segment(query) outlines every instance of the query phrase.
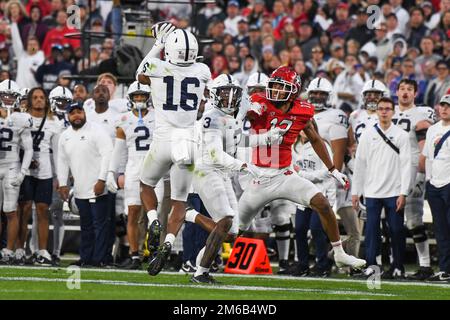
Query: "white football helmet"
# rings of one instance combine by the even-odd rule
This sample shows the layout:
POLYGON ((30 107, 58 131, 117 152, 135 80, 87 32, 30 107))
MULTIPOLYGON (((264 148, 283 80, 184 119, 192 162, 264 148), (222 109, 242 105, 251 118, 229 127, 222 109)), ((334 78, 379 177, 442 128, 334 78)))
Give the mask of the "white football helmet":
POLYGON ((15 105, 15 110, 22 112, 27 112, 27 103, 25 103, 28 99, 28 94, 30 90, 29 88, 22 88, 20 91, 20 95, 17 99, 15 105))
POLYGON ((317 77, 312 80, 309 84, 307 89, 308 101, 313 104, 316 110, 323 110, 328 108, 331 106, 331 102, 333 91, 333 87, 328 79, 324 78, 317 77))
POLYGON ((368 110, 376 111, 377 107, 377 103, 380 98, 382 98, 387 90, 386 86, 380 81, 378 80, 370 80, 366 82, 365 83, 362 90, 362 100, 364 104, 364 106, 362 106, 368 110))
POLYGON ((51 91, 49 95, 49 98, 52 112, 56 113, 59 117, 64 115, 66 111, 66 107, 73 101, 73 97, 72 92, 67 88, 62 86, 58 86, 52 90, 51 91))
POLYGON ((228 74, 221 74, 210 83, 209 88, 211 102, 213 106, 219 109, 225 113, 231 115, 235 113, 239 108, 242 97, 242 89, 239 85, 239 82, 230 75, 228 74))
POLYGON ((249 76, 248 80, 246 85, 248 94, 251 95, 256 90, 260 90, 264 91, 267 85, 269 78, 267 75, 261 72, 255 72, 249 76))
POLYGON ((150 101, 151 103, 151 90, 150 86, 141 84, 138 81, 134 81, 129 87, 127 91, 127 98, 132 109, 140 110, 147 109, 149 104, 150 101), (142 94, 146 96, 146 100, 144 101, 135 102, 132 97, 137 94, 142 94))
POLYGON ((165 56, 167 61, 173 64, 181 66, 187 66, 192 64, 196 62, 198 51, 198 43, 196 38, 190 31, 182 29, 176 29, 167 36, 165 44, 165 56))
POLYGON ((17 100, 20 96, 21 92, 20 88, 16 82, 8 79, 9 80, 5 80, 0 83, 0 107, 10 109, 14 109, 17 100))

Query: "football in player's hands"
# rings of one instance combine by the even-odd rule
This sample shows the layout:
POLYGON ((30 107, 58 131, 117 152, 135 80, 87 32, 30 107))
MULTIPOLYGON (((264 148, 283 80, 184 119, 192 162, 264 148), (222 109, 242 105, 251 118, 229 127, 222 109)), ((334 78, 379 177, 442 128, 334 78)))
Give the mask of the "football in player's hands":
POLYGON ((350 187, 350 183, 346 175, 340 172, 335 168, 329 173, 344 187, 344 190, 348 190, 350 187))
POLYGON ((166 21, 162 21, 164 22, 159 22, 153 25, 151 29, 152 30, 152 34, 156 39, 159 43, 164 44, 168 34, 169 34, 176 29, 176 26, 172 24, 173 23, 166 21))

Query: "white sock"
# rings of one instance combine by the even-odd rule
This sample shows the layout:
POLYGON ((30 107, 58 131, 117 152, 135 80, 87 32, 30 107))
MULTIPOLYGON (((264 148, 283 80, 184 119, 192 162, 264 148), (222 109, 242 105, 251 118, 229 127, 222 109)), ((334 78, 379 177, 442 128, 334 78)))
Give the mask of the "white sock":
POLYGON ((419 265, 422 267, 430 267, 430 258, 429 245, 428 240, 425 240, 425 241, 417 243, 415 243, 415 244, 419 259, 419 265))
POLYGON ((149 210, 147 213, 148 222, 148 226, 150 226, 153 221, 157 220, 157 211, 155 210, 149 210))
POLYGON ((195 218, 199 213, 193 209, 189 209, 191 210, 186 211, 185 221, 195 223, 195 218))
POLYGON ((339 255, 346 254, 342 246, 342 244, 341 240, 339 240, 335 242, 331 242, 331 243, 334 253, 335 254, 339 255))
POLYGON ((198 265, 197 270, 194 275, 195 277, 203 274, 204 273, 209 273, 209 268, 206 268, 199 266, 198 265))
POLYGON ((174 234, 170 233, 168 233, 165 238, 165 241, 163 242, 168 242, 172 245, 170 246, 173 246, 176 236, 174 234))
MULTIPOLYGON (((279 259, 280 260, 288 260, 289 251, 289 247, 290 239, 288 238, 289 239, 277 240, 276 239, 277 244, 279 259)), ((289 237, 290 233, 289 231, 284 231, 286 232, 276 232, 276 238, 279 237, 283 237, 281 238, 288 237, 289 237)))
POLYGON ((205 245, 199 252, 196 258, 196 267, 199 267, 205 251, 206 247, 205 245))

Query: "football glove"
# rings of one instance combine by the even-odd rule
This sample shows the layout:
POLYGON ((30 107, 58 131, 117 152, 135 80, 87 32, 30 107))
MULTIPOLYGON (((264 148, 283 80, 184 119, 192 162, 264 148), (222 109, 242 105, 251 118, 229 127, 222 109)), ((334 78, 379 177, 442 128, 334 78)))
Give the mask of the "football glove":
POLYGON ((109 171, 107 175, 106 186, 109 192, 113 193, 117 193, 118 187, 114 173, 115 172, 109 171))
POLYGON ((172 24, 173 23, 166 21, 162 21, 164 22, 159 22, 153 25, 151 29, 153 37, 155 37, 156 41, 157 42, 164 45, 168 34, 169 34, 176 29, 176 26, 172 24))
POLYGON ((273 128, 267 132, 266 143, 268 145, 275 145, 280 144, 283 138, 283 136, 286 132, 288 130, 277 127, 273 128))
POLYGON ((417 173, 416 176, 413 191, 412 189, 411 195, 412 197, 417 198, 422 197, 423 194, 425 189, 425 174, 423 173, 417 173))
POLYGON ((346 175, 340 172, 335 168, 329 173, 329 174, 339 182, 344 188, 344 190, 348 190, 350 187, 350 183, 346 175))

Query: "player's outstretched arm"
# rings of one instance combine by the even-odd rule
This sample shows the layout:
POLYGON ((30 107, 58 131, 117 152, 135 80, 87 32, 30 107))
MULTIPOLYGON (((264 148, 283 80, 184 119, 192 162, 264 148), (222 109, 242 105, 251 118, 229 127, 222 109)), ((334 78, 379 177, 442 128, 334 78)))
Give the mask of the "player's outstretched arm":
POLYGON ((314 150, 325 165, 329 169, 327 170, 332 170, 334 167, 333 163, 329 155, 324 142, 315 128, 314 124, 315 120, 310 120, 307 124, 303 130, 310 142, 314 150))

